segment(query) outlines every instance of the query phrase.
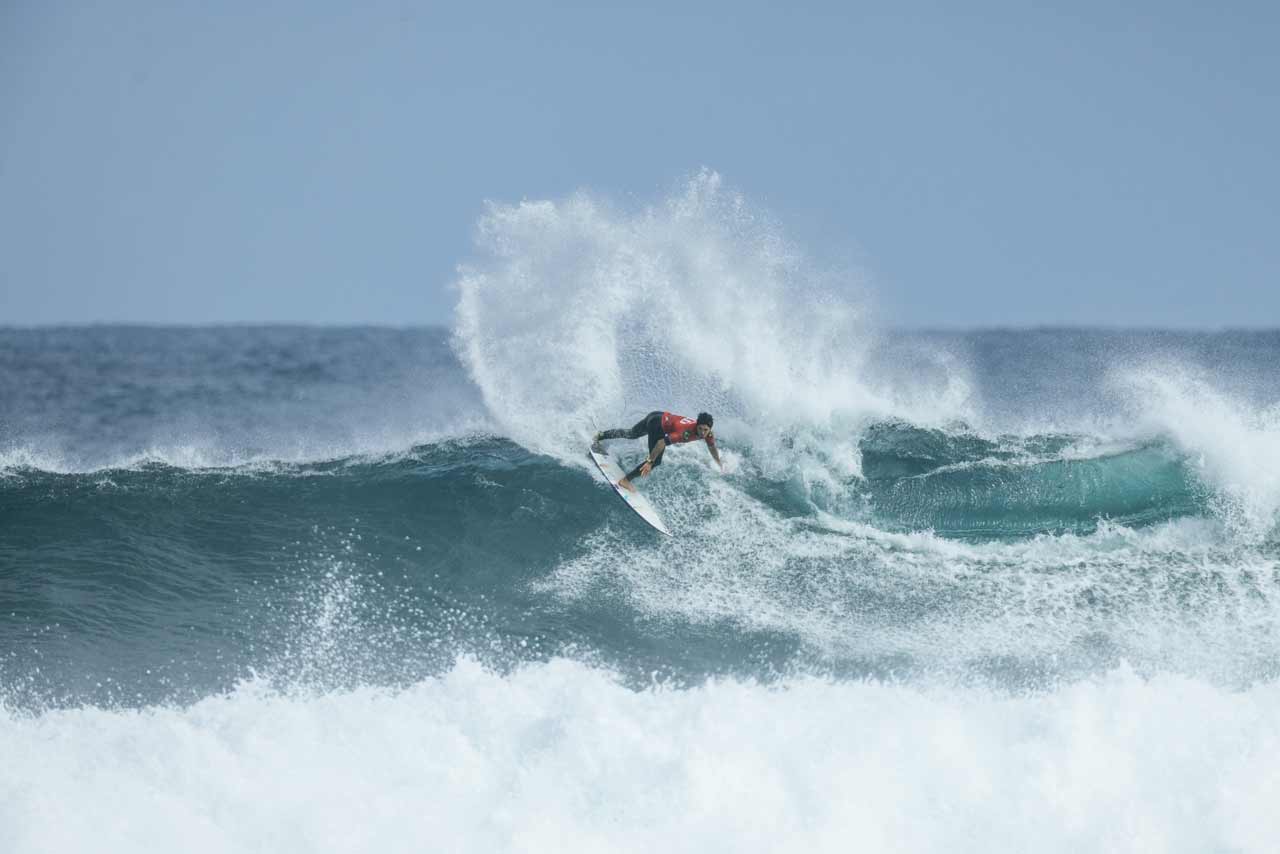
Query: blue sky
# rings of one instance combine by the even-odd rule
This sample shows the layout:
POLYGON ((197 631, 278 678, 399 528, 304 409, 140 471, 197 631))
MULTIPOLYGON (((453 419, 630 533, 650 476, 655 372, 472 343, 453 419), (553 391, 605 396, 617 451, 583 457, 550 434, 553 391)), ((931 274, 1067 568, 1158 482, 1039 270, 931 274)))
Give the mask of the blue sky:
POLYGON ((659 201, 682 178, 706 166, 780 222, 787 236, 817 261, 862 269, 886 321, 901 327, 1090 324, 1187 327, 1280 326, 1280 8, 1272 4, 892 3, 859 4, 629 3, 26 2, 14 0, 0 8, 0 324, 151 322, 449 323, 455 267, 473 254, 472 231, 485 202, 562 197, 583 188, 628 205, 659 201))

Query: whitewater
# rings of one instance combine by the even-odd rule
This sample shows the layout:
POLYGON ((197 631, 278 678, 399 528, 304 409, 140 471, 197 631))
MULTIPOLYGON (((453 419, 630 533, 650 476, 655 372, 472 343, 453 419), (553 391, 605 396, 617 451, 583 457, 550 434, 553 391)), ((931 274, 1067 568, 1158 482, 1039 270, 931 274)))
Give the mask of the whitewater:
MULTIPOLYGON (((864 274, 815 262, 772 217, 704 171, 653 204, 622 206, 592 193, 488 206, 455 282, 456 315, 450 328, 120 327, 0 330, 0 851, 564 851, 1276 851, 1280 831, 1280 331, 1177 332, 1073 329, 942 331, 891 329, 876 321, 875 286, 864 274), (596 427, 628 426, 651 409, 715 413, 724 474, 699 445, 676 447, 643 486, 677 535, 656 537, 595 476, 584 449, 596 427)), ((624 463, 644 452, 640 441, 611 444, 624 463)))

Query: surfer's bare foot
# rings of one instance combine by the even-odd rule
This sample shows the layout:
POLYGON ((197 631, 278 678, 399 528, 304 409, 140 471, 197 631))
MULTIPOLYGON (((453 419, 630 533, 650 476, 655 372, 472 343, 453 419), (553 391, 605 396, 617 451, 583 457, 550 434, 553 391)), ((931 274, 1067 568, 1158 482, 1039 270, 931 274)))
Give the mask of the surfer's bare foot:
POLYGON ((636 488, 633 486, 627 478, 623 478, 618 481, 618 485, 622 487, 630 492, 635 493, 637 492, 636 488))

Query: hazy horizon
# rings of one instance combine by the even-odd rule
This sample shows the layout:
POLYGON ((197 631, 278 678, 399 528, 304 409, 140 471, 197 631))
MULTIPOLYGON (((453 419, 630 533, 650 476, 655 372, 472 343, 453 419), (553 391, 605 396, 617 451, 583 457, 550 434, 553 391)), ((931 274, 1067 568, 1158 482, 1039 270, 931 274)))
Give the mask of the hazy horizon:
MULTIPOLYGON (((215 321, 211 322, 88 321, 84 322, 12 323, 0 324, 0 331, 78 330, 102 328, 113 329, 291 329, 346 330, 368 329, 394 331, 440 330, 446 332, 452 331, 452 324, 447 322, 419 323, 308 321, 215 321)), ((912 334, 1042 333, 1049 332, 1086 332, 1120 334, 1185 334, 1189 335, 1244 334, 1263 334, 1280 332, 1280 325, 1152 326, 1092 324, 1046 324, 1019 325, 971 325, 961 326, 925 325, 913 326, 898 324, 871 327, 871 333, 912 334)))

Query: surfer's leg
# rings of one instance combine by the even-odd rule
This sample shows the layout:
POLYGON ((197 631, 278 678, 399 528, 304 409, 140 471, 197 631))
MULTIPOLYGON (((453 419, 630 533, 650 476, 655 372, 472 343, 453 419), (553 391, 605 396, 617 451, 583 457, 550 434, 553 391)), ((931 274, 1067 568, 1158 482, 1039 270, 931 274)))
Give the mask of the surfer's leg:
POLYGON ((655 430, 661 433, 661 427, 662 411, 652 411, 632 427, 628 437, 632 439, 639 438, 646 435, 652 436, 655 430))
POLYGON ((655 412, 646 416, 629 429, 612 429, 600 432, 596 437, 596 441, 622 438, 635 439, 646 435, 649 431, 649 425, 655 413, 658 417, 658 421, 660 426, 661 412, 655 412))

